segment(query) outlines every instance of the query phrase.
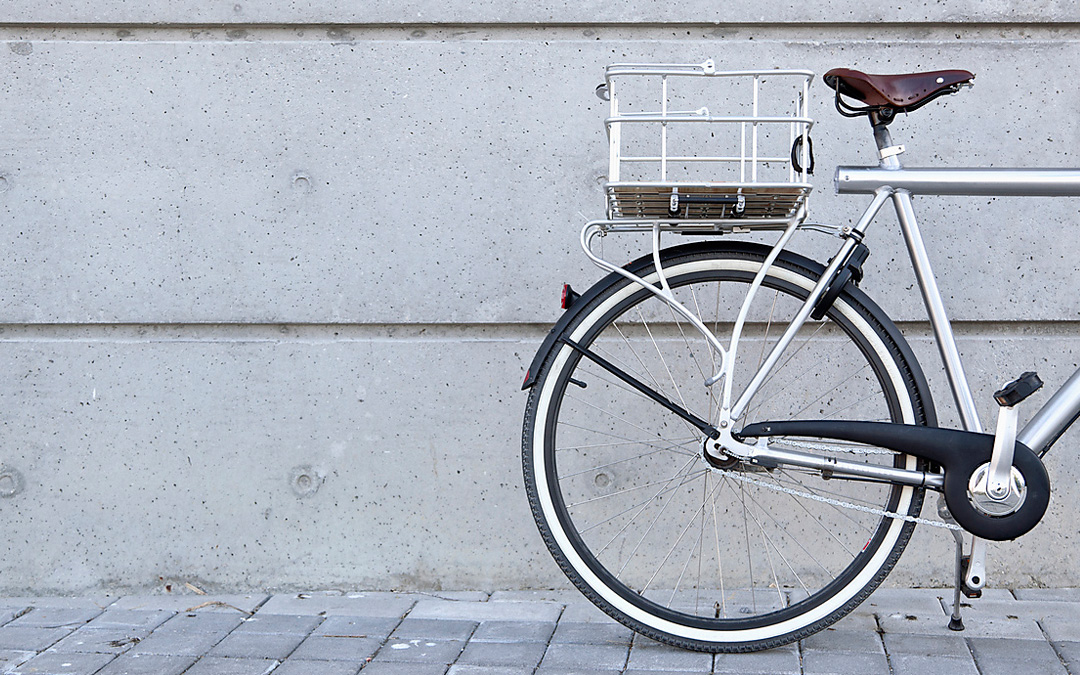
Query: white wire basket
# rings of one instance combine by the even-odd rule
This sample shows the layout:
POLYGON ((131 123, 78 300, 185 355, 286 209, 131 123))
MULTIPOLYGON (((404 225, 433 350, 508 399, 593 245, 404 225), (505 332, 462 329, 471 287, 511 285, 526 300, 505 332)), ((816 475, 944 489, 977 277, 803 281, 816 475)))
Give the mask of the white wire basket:
POLYGON ((605 82, 597 92, 610 100, 610 116, 605 120, 609 141, 609 174, 605 188, 610 231, 661 222, 665 229, 726 232, 744 229, 782 229, 794 219, 805 218, 812 158, 809 134, 814 122, 809 116, 809 87, 814 73, 804 70, 717 71, 712 60, 699 64, 615 64, 607 67, 605 82))

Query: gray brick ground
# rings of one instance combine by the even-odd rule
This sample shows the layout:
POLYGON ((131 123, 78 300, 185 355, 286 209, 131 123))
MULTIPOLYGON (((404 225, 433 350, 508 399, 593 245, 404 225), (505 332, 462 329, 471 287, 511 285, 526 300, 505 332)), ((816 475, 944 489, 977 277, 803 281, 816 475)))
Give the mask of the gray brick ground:
POLYGON ((72 631, 68 628, 50 628, 30 626, 14 626, 9 624, 0 628, 0 650, 6 649, 32 651, 42 651, 68 635, 72 631))
POLYGON ((980 675, 971 657, 962 658, 947 656, 933 656, 918 654, 906 654, 890 654, 890 663, 893 675, 980 675))
POLYGON ((239 610, 249 614, 266 601, 269 596, 261 594, 193 595, 169 595, 127 596, 120 598, 110 605, 110 609, 141 610, 145 611, 163 610, 176 613, 189 611, 235 613, 239 610))
POLYGON ((448 670, 448 675, 532 675, 534 671, 534 667, 491 666, 481 666, 465 664, 455 664, 448 670))
POLYGON ((634 634, 631 630, 622 625, 609 620, 607 623, 567 621, 559 621, 559 623, 552 638, 552 643, 594 644, 599 645, 614 645, 618 646, 629 645, 634 634))
POLYGON ((252 658, 233 658, 206 656, 201 659, 185 672, 185 675, 267 675, 278 665, 278 661, 272 660, 252 658))
POLYGON ((77 608, 44 607, 40 608, 34 608, 10 622, 6 626, 24 626, 57 628, 61 627, 76 628, 83 626, 102 613, 101 608, 77 608))
POLYGON ((561 668, 550 668, 542 666, 536 670, 535 675, 620 675, 624 672, 621 670, 609 670, 561 668))
POLYGON ((803 652, 803 667, 805 675, 849 675, 857 673, 889 673, 888 664, 885 653, 819 651, 811 650, 803 652))
POLYGON ((362 664, 343 661, 320 661, 294 660, 290 659, 274 670, 272 675, 356 675, 362 664))
POLYGON ((501 643, 470 642, 465 648, 457 662, 462 665, 514 667, 533 669, 538 665, 546 650, 546 645, 541 643, 519 643, 515 644, 501 643))
POLYGON ((264 615, 259 614, 243 619, 240 625, 234 630, 232 634, 241 633, 290 634, 308 635, 323 622, 322 617, 315 616, 289 615, 264 615))
POLYGON ((1024 601, 1030 600, 1037 601, 1065 602, 1075 603, 1080 602, 1080 588, 1040 588, 1038 589, 1017 589, 1011 592, 1017 600, 1024 601))
POLYGON ((61 654, 49 651, 43 653, 28 661, 12 672, 16 675, 20 675, 33 673, 41 675, 48 674, 92 675, 116 657, 106 654, 61 654))
POLYGON ((410 662, 440 664, 453 664, 461 654, 465 646, 466 642, 455 640, 425 640, 415 639, 406 641, 390 639, 379 652, 377 660, 387 662, 410 662))
POLYGON ((409 614, 409 618, 438 619, 451 619, 475 621, 556 621, 563 612, 563 606, 552 602, 472 602, 437 600, 421 600, 409 614))
POLYGON ((217 633, 202 633, 190 632, 188 633, 154 633, 149 636, 130 649, 128 653, 135 655, 167 655, 199 657, 205 654, 223 639, 224 635, 217 633))
POLYGON ((725 675, 763 675, 801 673, 800 658, 797 647, 793 645, 789 645, 775 649, 752 653, 738 654, 716 654, 714 658, 714 672, 725 675))
POLYGON ((0 672, 5 672, 14 668, 37 655, 37 651, 31 651, 0 649, 0 672))
POLYGON ((625 667, 630 647, 616 646, 574 644, 550 644, 541 664, 542 667, 553 669, 614 670, 621 670, 625 667))
POLYGON ((875 631, 856 631, 836 629, 828 629, 803 640, 802 645, 805 650, 818 650, 871 653, 885 653, 880 634, 875 631))
POLYGON ((399 640, 422 639, 447 640, 467 640, 472 636, 478 625, 476 621, 427 619, 413 618, 409 617, 400 622, 391 635, 392 638, 399 640))
POLYGON ((167 610, 133 610, 109 608, 88 623, 85 627, 94 629, 101 628, 113 629, 118 628, 130 628, 151 630, 157 627, 174 616, 175 612, 167 610))
POLYGON ((362 637, 386 639, 402 620, 398 618, 366 617, 346 616, 330 616, 320 623, 311 634, 315 636, 333 636, 362 637))
POLYGON ((1024 640, 1001 638, 972 638, 967 641, 971 647, 976 665, 982 675, 1015 675, 1020 672, 1026 675, 1066 675, 1066 671, 1056 653, 1048 642, 1041 640, 1024 640))
POLYGON ((155 655, 137 655, 129 653, 118 657, 105 666, 97 675, 179 675, 195 662, 195 657, 189 656, 155 655))
POLYGON ((951 635, 939 636, 912 635, 902 634, 884 634, 884 640, 885 648, 889 655, 905 654, 919 656, 936 656, 962 658, 971 658, 971 654, 966 642, 963 632, 956 632, 951 635))
POLYGON ((312 636, 304 640, 291 655, 289 660, 325 660, 336 661, 341 660, 360 663, 374 655, 381 645, 381 640, 368 638, 330 637, 312 636))
POLYGON ((374 661, 366 666, 362 671, 367 675, 444 675, 447 671, 448 666, 441 664, 427 664, 386 662, 374 661))
POLYGON ((471 639, 475 642, 485 642, 508 643, 532 642, 547 643, 551 639, 556 627, 555 622, 521 622, 499 621, 487 621, 479 625, 473 634, 471 639))
POLYGON ((402 618, 422 596, 391 593, 367 593, 345 594, 321 593, 302 593, 293 595, 275 595, 259 608, 259 614, 325 615, 324 616, 340 615, 391 618, 402 618))
POLYGON ((72 633, 57 643, 52 649, 58 652, 67 653, 96 653, 119 654, 127 651, 139 643, 150 633, 149 629, 120 628, 102 629, 82 628, 72 633))
POLYGON ((1066 642, 1057 642, 1053 645, 1056 650, 1065 663, 1069 672, 1075 674, 1080 672, 1080 642, 1064 641, 1066 642))
POLYGON ((234 633, 226 637, 209 651, 209 656, 222 657, 283 660, 287 658, 305 638, 305 635, 286 633, 234 633))
POLYGON ((627 667, 631 669, 661 671, 680 671, 707 672, 712 668, 713 654, 686 650, 659 643, 648 639, 638 638, 634 642, 629 654, 627 667))

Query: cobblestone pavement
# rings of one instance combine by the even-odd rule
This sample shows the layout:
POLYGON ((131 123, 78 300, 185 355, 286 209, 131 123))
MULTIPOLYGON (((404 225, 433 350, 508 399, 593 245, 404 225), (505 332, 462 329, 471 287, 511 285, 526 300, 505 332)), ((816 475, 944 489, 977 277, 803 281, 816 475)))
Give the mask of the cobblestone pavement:
POLYGON ((947 590, 883 590, 831 629, 791 646, 760 653, 716 656, 671 648, 637 636, 606 617, 574 592, 320 593, 265 595, 182 595, 62 598, 0 598, 0 673, 252 675, 375 675, 655 675, 687 672, 729 674, 803 673, 957 675, 1080 674, 1080 589, 990 590, 964 610, 967 628, 962 634, 947 630, 947 590))

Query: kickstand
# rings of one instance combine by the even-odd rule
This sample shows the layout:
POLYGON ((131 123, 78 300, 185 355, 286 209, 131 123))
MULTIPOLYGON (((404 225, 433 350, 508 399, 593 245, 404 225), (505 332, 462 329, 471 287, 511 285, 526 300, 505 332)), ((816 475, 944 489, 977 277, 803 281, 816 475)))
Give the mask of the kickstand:
MULTIPOLYGON (((961 614, 961 593, 964 582, 965 567, 963 559, 964 539, 962 532, 958 530, 951 530, 955 540, 955 583, 952 613, 948 627, 951 631, 964 631, 964 625, 961 614)), ((945 503, 943 495, 939 495, 938 508, 939 517, 945 522, 956 523, 945 503)))
POLYGON ((964 545, 964 538, 961 532, 957 530, 952 531, 956 543, 955 548, 956 552, 955 557, 955 583, 952 614, 948 626, 949 629, 955 631, 963 631, 965 627, 961 615, 961 593, 964 581, 963 549, 964 545))

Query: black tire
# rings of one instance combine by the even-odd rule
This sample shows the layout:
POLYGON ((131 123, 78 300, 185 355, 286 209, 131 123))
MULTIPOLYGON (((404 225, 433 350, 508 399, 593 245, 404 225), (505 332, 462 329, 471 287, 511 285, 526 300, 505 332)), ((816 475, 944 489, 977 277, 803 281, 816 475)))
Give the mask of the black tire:
MULTIPOLYGON (((523 431, 523 469, 531 507, 545 543, 564 572, 589 599, 615 619, 648 637, 693 650, 737 652, 772 648, 817 632, 849 613, 878 586, 897 561, 911 535, 914 523, 838 506, 832 500, 918 516, 925 491, 873 482, 824 479, 819 472, 712 464, 702 455, 702 433, 558 340, 544 358, 529 396, 523 431)), ((851 288, 839 297, 823 322, 807 322, 738 424, 789 419, 876 419, 914 424, 935 424, 933 408, 919 366, 894 324, 860 290, 851 288)), ((653 294, 613 273, 599 283, 600 294, 583 299, 561 335, 584 345, 705 420, 716 422, 721 383, 710 389, 702 384, 719 366, 704 338, 653 294)), ((704 243, 671 248, 661 254, 664 271, 676 296, 725 342, 747 287, 769 250, 760 245, 704 243)), ((818 263, 786 252, 778 258, 756 298, 736 363, 737 372, 748 378, 824 270, 818 263)), ((915 469, 926 464, 912 456, 831 441, 826 451, 843 453, 844 458, 915 469)), ((657 282, 650 257, 627 266, 648 281, 657 282)), ((746 382, 736 380, 734 400, 746 382)))

